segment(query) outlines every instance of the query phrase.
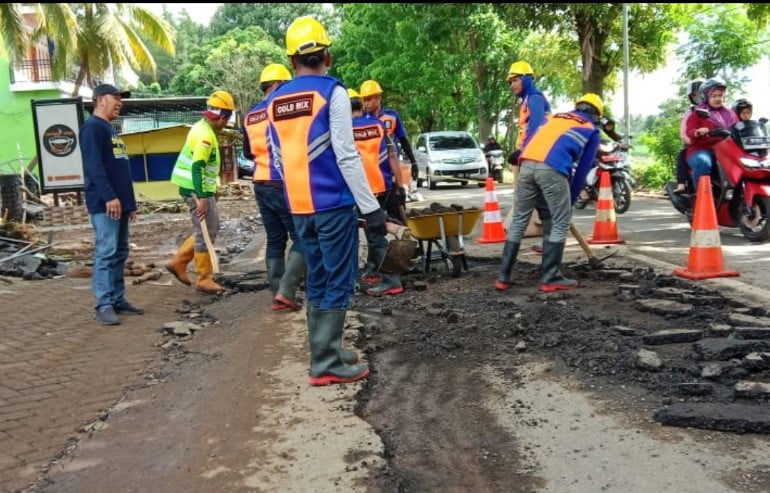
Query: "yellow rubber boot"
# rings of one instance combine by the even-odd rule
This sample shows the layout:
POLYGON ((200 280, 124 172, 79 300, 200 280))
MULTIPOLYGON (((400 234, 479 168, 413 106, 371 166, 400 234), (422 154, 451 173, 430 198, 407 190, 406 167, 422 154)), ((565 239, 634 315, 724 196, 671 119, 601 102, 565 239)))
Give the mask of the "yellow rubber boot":
POLYGON ((190 235, 181 246, 180 246, 172 260, 165 265, 166 270, 170 273, 175 276, 177 280, 186 285, 190 286, 191 282, 186 272, 187 266, 194 256, 194 235, 190 235))
POLYGON ((196 289, 203 292, 215 294, 223 292, 227 289, 213 281, 212 276, 213 267, 208 252, 195 252, 195 268, 197 276, 196 283, 196 289))

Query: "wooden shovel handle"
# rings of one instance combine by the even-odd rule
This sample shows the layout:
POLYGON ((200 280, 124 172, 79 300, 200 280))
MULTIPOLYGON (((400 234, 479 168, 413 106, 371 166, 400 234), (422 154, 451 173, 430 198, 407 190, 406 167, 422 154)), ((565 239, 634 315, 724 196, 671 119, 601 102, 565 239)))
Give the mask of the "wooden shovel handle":
POLYGON ((585 239, 582 234, 572 222, 570 225, 570 231, 574 237, 578 242, 585 253, 589 259, 596 258, 596 256, 590 246, 585 239))

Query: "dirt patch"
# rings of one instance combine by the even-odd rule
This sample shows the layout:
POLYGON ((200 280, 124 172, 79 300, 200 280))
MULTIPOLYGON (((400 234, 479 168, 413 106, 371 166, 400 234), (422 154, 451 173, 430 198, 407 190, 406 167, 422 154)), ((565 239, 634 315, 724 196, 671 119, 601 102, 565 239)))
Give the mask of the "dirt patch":
MULTIPOLYGON (((359 399, 358 414, 372 424, 384 441, 388 465, 369 485, 377 491, 531 491, 543 485, 535 474, 524 475, 527 450, 517 445, 517 436, 501 428, 497 419, 482 403, 488 391, 481 371, 495 371, 514 389, 518 379, 517 369, 535 356, 555 362, 548 368, 552 379, 575 378, 607 402, 607 408, 621 413, 646 415, 651 422, 654 411, 682 403, 727 406, 739 401, 749 409, 766 413, 770 407, 764 398, 740 399, 733 390, 738 380, 769 381, 769 370, 743 363, 748 347, 717 362, 704 355, 703 345, 715 340, 729 344, 736 313, 752 317, 766 316, 763 309, 749 307, 698 286, 654 271, 616 263, 596 272, 579 265, 568 272, 581 279, 582 289, 549 295, 538 293, 539 265, 517 263, 512 290, 498 294, 492 286, 498 263, 471 261, 471 270, 458 280, 443 275, 421 292, 407 279, 407 295, 382 299, 356 298, 356 308, 362 315, 366 348, 374 371, 359 399), (699 330, 698 341, 660 344, 649 336, 680 328, 671 338, 694 337, 684 329, 699 330), (708 378, 703 378, 704 367, 710 364, 723 365, 725 370, 708 378), (640 350, 655 354, 660 364, 650 364, 640 359, 640 350)), ((528 411, 524 403, 512 402, 524 416, 528 411)), ((540 425, 538 416, 530 417, 532 427, 540 425)), ((708 428, 708 418, 699 423, 708 428)))

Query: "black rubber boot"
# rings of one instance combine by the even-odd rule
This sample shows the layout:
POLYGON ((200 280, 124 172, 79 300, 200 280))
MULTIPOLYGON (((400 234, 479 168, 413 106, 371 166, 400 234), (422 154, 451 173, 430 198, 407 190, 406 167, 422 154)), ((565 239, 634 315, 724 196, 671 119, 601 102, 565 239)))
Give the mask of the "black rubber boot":
POLYGON ((284 258, 266 258, 267 274, 269 287, 273 296, 277 293, 279 288, 281 279, 285 272, 285 262, 284 258))
POLYGON ((395 295, 403 293, 404 289, 401 282, 400 276, 396 274, 383 274, 380 283, 367 290, 367 295, 377 297, 385 295, 395 295))
MULTIPOLYGON (((358 356, 356 352, 348 350, 341 349, 341 338, 340 336, 339 345, 339 356, 342 362, 348 365, 355 364, 358 360, 358 356)), ((314 314, 318 311, 318 307, 313 305, 307 304, 307 315, 309 334, 315 329, 316 318, 314 314)))
POLYGON ((579 287, 579 283, 575 280, 567 278, 562 274, 560 269, 564 250, 564 242, 556 243, 548 241, 544 241, 544 249, 542 257, 542 281, 539 289, 543 292, 551 292, 561 290, 567 290, 579 287))
POLYGON ((495 289, 502 291, 510 289, 510 274, 517 257, 520 246, 520 243, 506 241, 503 249, 501 267, 499 276, 495 284, 495 289))
POLYGON ((279 287, 275 294, 272 309, 277 310, 287 309, 296 310, 301 309, 301 305, 296 301, 296 292, 300 281, 305 272, 305 262, 303 253, 291 251, 289 255, 284 274, 280 279, 279 287))

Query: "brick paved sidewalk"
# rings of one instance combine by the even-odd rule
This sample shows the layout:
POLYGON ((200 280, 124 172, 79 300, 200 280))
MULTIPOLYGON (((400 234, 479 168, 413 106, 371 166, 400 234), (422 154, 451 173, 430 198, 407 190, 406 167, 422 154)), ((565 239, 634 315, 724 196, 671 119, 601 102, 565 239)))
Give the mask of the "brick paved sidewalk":
MULTIPOLYGON (((209 298, 175 281, 171 286, 127 285, 127 299, 147 310, 143 316, 121 316, 123 324, 111 327, 102 327, 94 321, 90 279, 58 279, 45 281, 15 281, 12 285, 0 284, 0 453, 0 492, 18 491, 33 481, 44 468, 72 442, 83 436, 82 427, 98 419, 101 413, 118 402, 128 388, 144 385, 143 374, 148 365, 163 356, 156 344, 162 340, 159 329, 164 322, 178 320, 175 311, 185 298, 197 303, 209 298)), ((163 282, 171 278, 164 274, 163 282)))

